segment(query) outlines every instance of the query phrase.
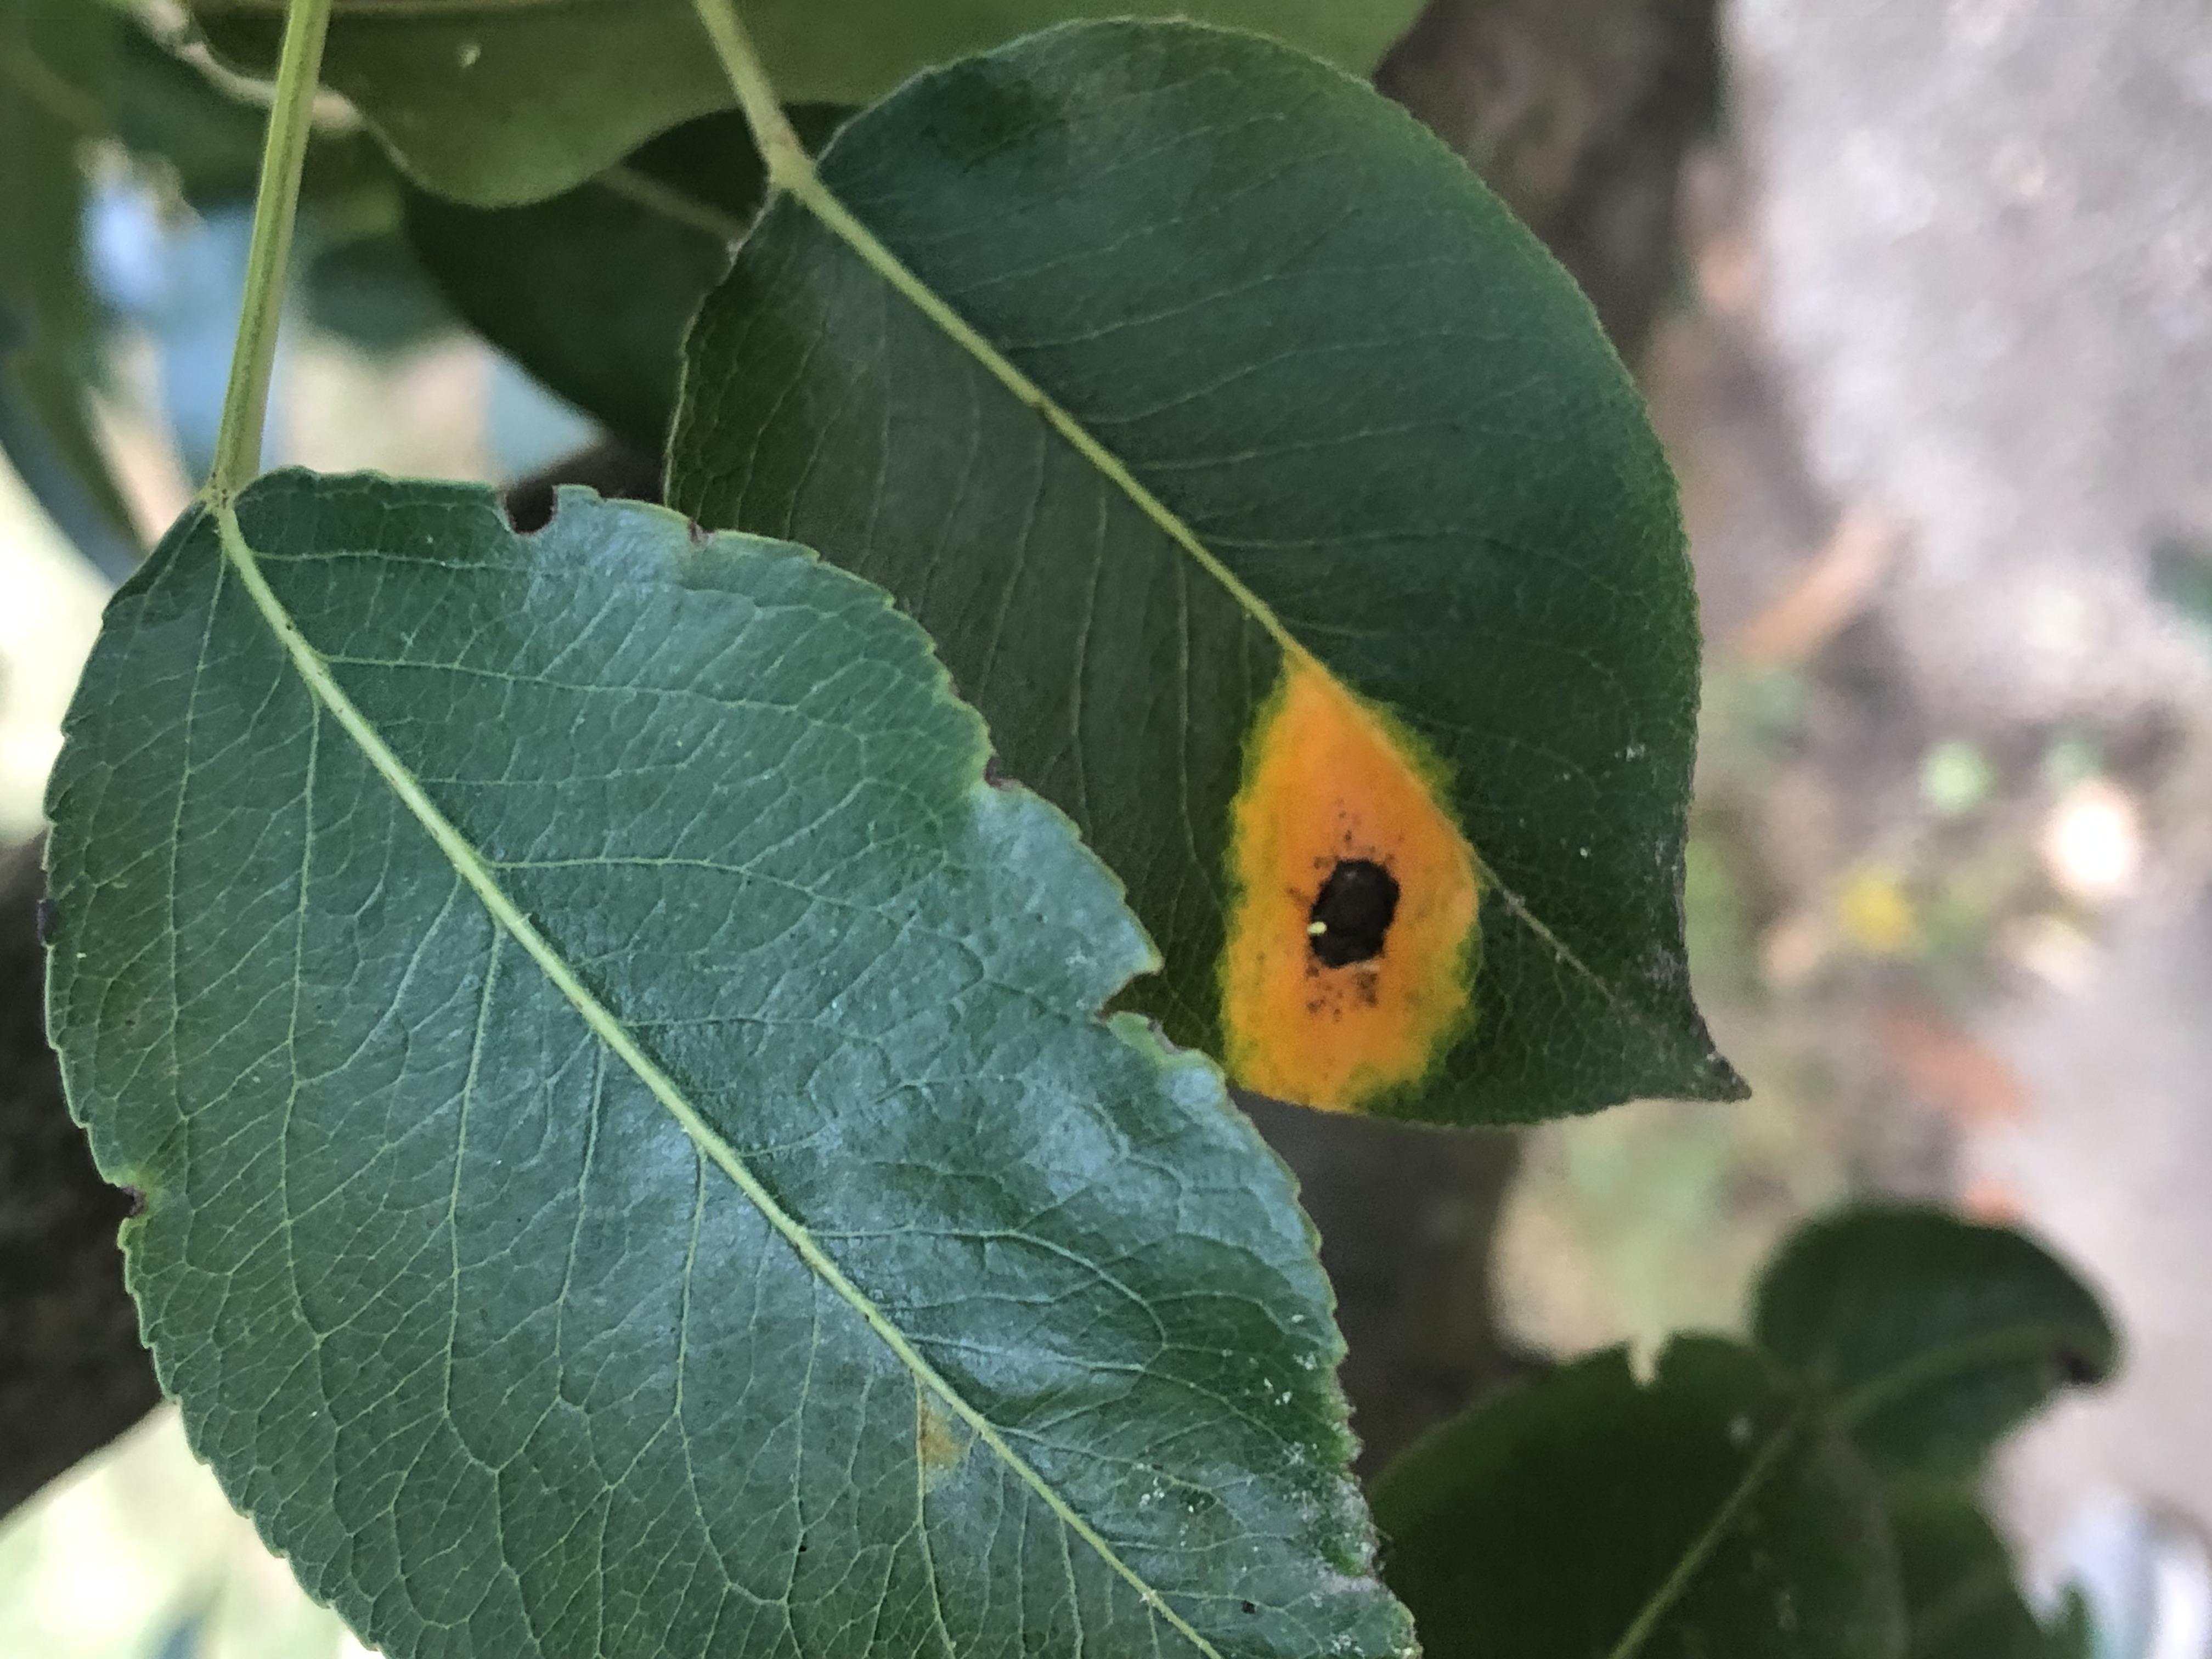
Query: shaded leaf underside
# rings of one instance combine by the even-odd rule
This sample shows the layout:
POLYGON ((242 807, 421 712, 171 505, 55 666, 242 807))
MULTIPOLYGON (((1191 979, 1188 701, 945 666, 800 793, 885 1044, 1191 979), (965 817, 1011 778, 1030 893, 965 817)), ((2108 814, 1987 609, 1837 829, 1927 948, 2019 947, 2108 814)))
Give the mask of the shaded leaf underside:
MULTIPOLYGON (((707 46, 690 0, 337 0, 325 58, 323 78, 364 110, 404 169, 428 189, 480 206, 513 205, 563 191, 608 167, 652 134, 732 102, 726 74, 707 46)), ((1091 9, 1063 0, 744 0, 741 6, 783 96, 799 101, 856 104, 884 94, 915 71, 1091 9)), ((1418 11, 1418 0, 1126 0, 1122 12, 1199 15, 1220 23, 1262 30, 1364 74, 1418 11)), ((284 0, 191 0, 217 48, 250 70, 265 73, 275 62, 284 0)))

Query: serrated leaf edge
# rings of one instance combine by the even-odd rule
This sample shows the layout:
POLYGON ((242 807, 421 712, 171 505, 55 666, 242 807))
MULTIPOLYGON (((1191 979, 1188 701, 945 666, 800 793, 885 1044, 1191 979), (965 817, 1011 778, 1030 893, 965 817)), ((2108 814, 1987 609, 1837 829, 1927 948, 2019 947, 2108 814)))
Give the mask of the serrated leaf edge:
MULTIPOLYGON (((684 1130, 701 1152, 732 1181, 811 1271, 854 1310, 908 1370, 920 1387, 938 1396, 1079 1538, 1166 1623, 1208 1659, 1224 1659, 1219 1650, 1165 1601, 1004 1437, 992 1422, 954 1389, 823 1249, 805 1226, 783 1208, 610 1010, 590 993, 550 942, 503 890, 477 854, 347 695, 272 589, 240 524, 233 501, 210 503, 224 557, 315 700, 328 712, 445 855, 498 926, 519 944, 603 1043, 625 1064, 684 1130)), ((666 509, 634 505, 632 511, 659 514, 666 509)))

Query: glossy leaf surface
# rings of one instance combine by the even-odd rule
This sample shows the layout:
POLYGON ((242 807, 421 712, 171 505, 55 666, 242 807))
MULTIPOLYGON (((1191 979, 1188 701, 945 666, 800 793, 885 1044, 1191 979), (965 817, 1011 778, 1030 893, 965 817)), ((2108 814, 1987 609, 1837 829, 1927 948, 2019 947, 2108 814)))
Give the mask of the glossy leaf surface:
POLYGON ((935 636, 963 692, 986 713, 1006 769, 1063 806, 1121 878, 1168 964, 1130 1000, 1261 1093, 1449 1121, 1534 1120, 1652 1094, 1728 1097, 1741 1091, 1690 1000, 1679 906, 1699 642, 1671 479, 1634 391, 1570 280, 1452 154, 1367 87, 1267 41, 1190 26, 1101 23, 1050 32, 917 81, 844 128, 821 158, 822 185, 957 321, 933 319, 818 204, 773 203, 690 333, 669 501, 706 523, 794 537, 891 590, 935 636), (1327 960, 1322 890, 1340 863, 1376 866, 1392 889, 1327 960))
MULTIPOLYGON (((611 165, 649 136, 734 101, 687 0, 337 0, 322 77, 362 107, 405 168, 428 189, 481 206, 514 205, 563 191, 611 165)), ((1048 25, 1098 12, 1183 15, 1266 32, 1364 74, 1419 11, 1418 0, 1127 0, 1106 8, 1061 0, 746 0, 740 5, 782 95, 796 102, 859 103, 882 94, 917 70, 1048 25)), ((191 9, 218 50, 244 68, 265 73, 275 62, 283 0, 191 0, 191 9)))
MULTIPOLYGON (((551 199, 511 209, 476 209, 411 186, 405 210, 408 234, 420 257, 459 313, 543 383, 629 442, 657 454, 665 441, 675 405, 681 341, 703 297, 720 278, 765 196, 765 172, 742 117, 731 112, 703 117, 653 139, 612 167, 551 199)), ((793 112, 795 124, 810 143, 819 144, 847 112, 811 105, 793 112)))
POLYGON ((1425 1653, 1444 1659, 1899 1659, 1905 1640, 1893 1556, 1874 1479, 1846 1444, 1809 1409, 1807 1397, 1757 1353, 1714 1339, 1677 1339, 1647 1384, 1632 1376, 1624 1350, 1600 1353, 1480 1405, 1418 1444, 1385 1473, 1374 1495, 1388 1580, 1412 1609, 1425 1653))
POLYGON ((2094 1293, 2057 1259, 2022 1234, 1916 1206, 1869 1206, 1813 1223, 1787 1243, 1762 1278, 1753 1323, 1759 1343, 1831 1391, 1838 1415, 1873 1463, 1887 1473, 1951 1476, 1972 1473, 1996 1442, 2066 1387, 2102 1382, 2118 1364, 2118 1340, 2094 1293))
POLYGON ((1045 803, 984 782, 982 725, 952 699, 920 632, 865 585, 787 545, 695 535, 672 514, 570 493, 546 531, 519 538, 480 488, 278 474, 247 493, 233 531, 196 507, 110 608, 53 783, 52 1030, 103 1171, 143 1194, 125 1241, 146 1332, 198 1449, 314 1592, 389 1655, 1397 1653, 1404 1618, 1367 1571, 1367 1522, 1352 1484, 1328 1292, 1285 1174, 1205 1066, 1095 1012, 1148 952, 1109 878, 1045 803))

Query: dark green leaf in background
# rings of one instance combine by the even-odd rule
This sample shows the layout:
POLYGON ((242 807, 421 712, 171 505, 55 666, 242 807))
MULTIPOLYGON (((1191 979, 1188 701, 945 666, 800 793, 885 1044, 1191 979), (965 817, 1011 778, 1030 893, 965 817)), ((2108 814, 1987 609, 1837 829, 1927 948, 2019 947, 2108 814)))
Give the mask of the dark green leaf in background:
POLYGON ((298 282, 307 316, 313 323, 370 356, 389 359, 422 348, 455 331, 455 313, 408 239, 396 227, 385 232, 343 238, 314 251, 298 282))
POLYGON ((1374 1495, 1387 1580, 1411 1608, 1427 1659, 1898 1659, 1905 1638, 1893 1557, 1875 1480, 1846 1443, 1811 1410, 1807 1396, 1759 1353, 1715 1339, 1680 1338, 1667 1348, 1650 1383, 1637 1381, 1621 1349, 1595 1355, 1481 1404, 1419 1443, 1384 1473, 1374 1495))
MULTIPOLYGON (((182 43, 158 37, 135 16, 120 26, 111 77, 106 89, 106 129, 140 161, 157 163, 187 203, 200 208, 250 202, 260 166, 266 111, 234 86, 221 83, 204 60, 182 55, 182 43)), ((398 202, 392 170, 373 138, 356 125, 319 130, 309 149, 302 185, 302 205, 316 218, 319 233, 341 236, 383 229, 398 202)))
MULTIPOLYGON (((564 191, 611 165, 651 135, 732 103, 729 85, 686 0, 337 0, 322 76, 364 110, 408 172, 428 189, 478 206, 511 206, 564 191)), ((1100 8, 1071 0, 748 0, 741 7, 783 95, 795 101, 853 105, 880 95, 916 70, 1100 8)), ((1419 0, 1121 0, 1103 9, 1116 13, 1188 15, 1267 32, 1364 74, 1413 19, 1419 0)), ((284 0, 191 0, 191 9, 218 51, 247 71, 267 73, 275 61, 284 0)))
POLYGON ((82 244, 86 192, 81 149, 106 131, 106 96, 122 30, 116 15, 88 0, 0 0, 0 199, 6 222, 0 232, 0 447, 67 537, 108 575, 118 578, 137 562, 141 545, 94 429, 88 392, 103 379, 99 307, 87 283, 82 244))
MULTIPOLYGON (((694 327, 670 467, 670 502, 707 523, 793 537, 890 588, 935 636, 963 693, 986 712, 1007 769, 1064 807, 1122 878, 1168 964, 1131 996, 1179 1042, 1227 1053, 1239 1082, 1288 1097, 1452 1121, 1533 1120, 1651 1094, 1728 1097, 1741 1091, 1692 1005, 1680 940, 1682 848, 1698 682, 1696 610, 1670 477, 1636 393, 1569 279, 1449 150, 1367 87, 1274 44, 1190 25, 1099 24, 1058 29, 917 81, 843 129, 820 163, 824 185, 981 339, 959 343, 795 198, 773 204, 694 327), (1231 915, 1242 894, 1278 904, 1276 887, 1235 873, 1231 806, 1264 751, 1255 732, 1293 680, 1384 711, 1370 727, 1480 860, 1479 963, 1468 1010, 1396 1079, 1285 1086, 1238 1055, 1268 1044, 1223 1017, 1231 915)), ((1276 1012, 1324 1067, 1358 1048, 1337 1035, 1365 1017, 1293 984, 1276 1012)), ((1305 960, 1309 906, 1333 851, 1316 843, 1283 872, 1280 951, 1305 960)), ((1341 787, 1349 815, 1375 805, 1315 747, 1308 805, 1341 787)), ((1388 935, 1378 962, 1386 1016, 1401 974, 1426 972, 1388 935)), ((1401 914, 1432 897, 1406 880, 1401 914)))
POLYGON ((2008 1229, 1972 1223, 1934 1209, 1879 1205, 1813 1222, 1784 1246, 1764 1276, 1755 1298, 1753 1333, 1768 1351, 1819 1381, 1867 1457, 1885 1473, 1953 1476, 1973 1473, 1996 1443, 2066 1387, 2102 1382, 2118 1364, 2118 1339, 2095 1295, 2066 1266, 2030 1239, 2008 1229))
POLYGON ((77 696, 52 792, 52 1030, 103 1171, 144 1194, 125 1241, 145 1330, 196 1448, 307 1583, 392 1656, 561 1655, 1396 1654, 1410 1645, 1404 1616, 1370 1575, 1367 1521, 1352 1484, 1328 1295, 1286 1176, 1204 1064, 1096 1011, 1149 952, 1107 875, 1042 800, 985 783, 983 726, 953 701, 920 632, 866 586, 787 545, 696 535, 672 513, 571 493, 546 531, 517 537, 483 489, 282 473, 252 487, 230 539, 197 507, 115 600, 77 696))
POLYGON ((2070 1598, 2049 1628, 2039 1623, 2021 1595, 2010 1553, 1974 1499, 1952 1487, 1908 1485, 1893 1492, 1889 1507, 1910 1632, 1909 1659, 2088 1659, 2089 1637, 2086 1609, 2078 1597, 2070 1598))
POLYGON ((2212 630, 2212 535, 2170 529, 2154 538, 2150 550, 2152 589, 2157 595, 2201 629, 2212 630))
MULTIPOLYGON (((540 203, 509 209, 475 209, 410 186, 406 212, 408 236, 456 311, 548 387, 622 437, 656 454, 665 441, 675 403, 681 341, 702 298, 728 268, 732 246, 749 226, 765 197, 766 174, 742 116, 731 112, 701 118, 652 140, 619 163, 571 190, 540 203)), ((792 112, 796 126, 811 146, 823 143, 848 111, 811 105, 792 112)))

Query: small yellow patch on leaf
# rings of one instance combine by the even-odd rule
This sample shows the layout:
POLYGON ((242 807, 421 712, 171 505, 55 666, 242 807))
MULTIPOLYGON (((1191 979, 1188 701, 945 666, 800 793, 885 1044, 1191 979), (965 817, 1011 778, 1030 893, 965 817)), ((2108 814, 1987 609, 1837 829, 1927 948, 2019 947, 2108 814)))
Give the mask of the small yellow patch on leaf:
POLYGON ((963 1431, 937 1401, 922 1392, 918 1383, 916 1395, 916 1455, 925 1486, 932 1488, 962 1462, 969 1450, 972 1437, 963 1431))
POLYGON ((1231 807, 1231 875, 1234 889, 1220 977, 1227 1070, 1237 1084, 1271 1096, 1330 1109, 1358 1109, 1425 1076, 1469 1017, 1480 885, 1473 850, 1437 797, 1437 769, 1419 752, 1418 741, 1310 663, 1292 661, 1249 739, 1244 781, 1231 807))

